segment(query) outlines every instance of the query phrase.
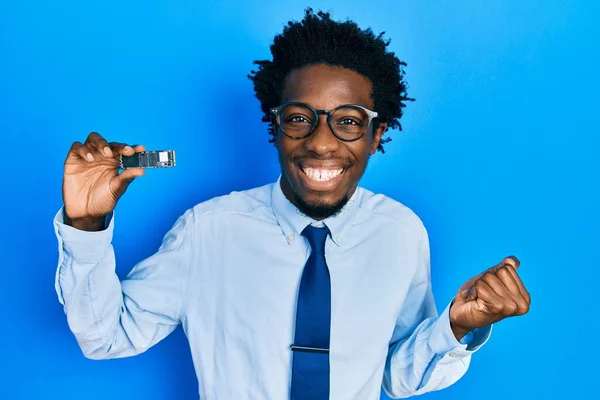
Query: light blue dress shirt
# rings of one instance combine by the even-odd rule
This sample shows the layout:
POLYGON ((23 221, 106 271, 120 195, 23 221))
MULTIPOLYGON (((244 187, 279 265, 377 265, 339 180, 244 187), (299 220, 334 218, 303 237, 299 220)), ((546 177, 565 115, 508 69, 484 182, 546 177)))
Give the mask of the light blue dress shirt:
MULTIPOLYGON (((120 281, 115 273, 115 256, 111 242, 115 221, 111 216, 107 229, 97 232, 84 232, 64 224, 62 209, 55 217, 54 224, 59 244, 59 258, 55 289, 67 315, 68 323, 86 357, 93 359, 124 357, 142 353, 165 337, 181 323, 189 341, 202 400, 231 399, 283 400, 289 398, 296 301, 302 271, 310 251, 307 240, 299 234, 307 224, 316 222, 301 213, 283 194, 278 183, 211 199, 187 210, 166 235, 157 253, 136 265, 125 280, 120 281)), ((450 329, 449 306, 438 316, 431 290, 428 234, 419 218, 408 208, 388 197, 358 188, 340 214, 323 220, 332 234, 326 241, 325 254, 331 277, 331 296, 330 398, 336 400, 379 400, 382 387, 392 397, 405 397, 448 387, 467 371, 471 354, 488 339, 490 327, 471 332, 468 345, 459 343, 450 329)))

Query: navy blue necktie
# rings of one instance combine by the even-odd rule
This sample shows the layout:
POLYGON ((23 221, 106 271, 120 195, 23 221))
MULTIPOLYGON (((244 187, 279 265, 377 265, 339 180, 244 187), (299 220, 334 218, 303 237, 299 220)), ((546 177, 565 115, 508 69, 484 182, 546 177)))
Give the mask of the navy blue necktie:
POLYGON ((301 234, 308 239, 312 251, 304 267, 299 289, 294 342, 291 348, 293 352, 293 357, 291 391, 291 400, 324 400, 329 399, 329 356, 330 334, 331 304, 331 292, 330 277, 325 258, 324 251, 325 243, 329 230, 325 228, 319 228, 308 225, 301 234))

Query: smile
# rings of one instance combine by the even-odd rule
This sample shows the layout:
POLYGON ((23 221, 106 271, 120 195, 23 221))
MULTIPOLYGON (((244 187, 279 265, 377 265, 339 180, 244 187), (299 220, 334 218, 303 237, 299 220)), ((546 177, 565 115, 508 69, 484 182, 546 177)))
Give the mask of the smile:
POLYGON ((324 169, 304 167, 300 167, 301 171, 312 180, 320 182, 324 182, 329 181, 339 176, 343 172, 344 168, 334 169, 324 169))

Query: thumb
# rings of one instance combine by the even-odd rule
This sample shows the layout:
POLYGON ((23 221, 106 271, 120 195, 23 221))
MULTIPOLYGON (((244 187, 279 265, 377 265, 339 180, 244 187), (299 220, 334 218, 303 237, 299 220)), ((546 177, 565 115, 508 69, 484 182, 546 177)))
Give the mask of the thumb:
POLYGON ((487 270, 475 276, 470 279, 464 284, 463 284, 459 290, 459 294, 460 294, 465 298, 468 293, 468 291, 472 288, 474 284, 487 270))
POLYGON ((125 192, 130 184, 138 177, 145 175, 145 170, 142 168, 128 168, 115 177, 115 182, 116 186, 115 191, 118 195, 118 196, 122 196, 125 192))
POLYGON ((465 290, 461 293, 466 302, 474 300, 478 297, 477 289, 475 285, 473 284, 470 288, 465 290))

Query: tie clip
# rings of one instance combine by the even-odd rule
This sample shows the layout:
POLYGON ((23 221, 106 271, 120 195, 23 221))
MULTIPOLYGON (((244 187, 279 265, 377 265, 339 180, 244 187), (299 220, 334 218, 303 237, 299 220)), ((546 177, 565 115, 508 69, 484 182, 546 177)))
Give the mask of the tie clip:
POLYGON ((290 347, 291 351, 305 352, 316 353, 328 354, 329 353, 329 349, 317 348, 300 346, 292 345, 290 347))

